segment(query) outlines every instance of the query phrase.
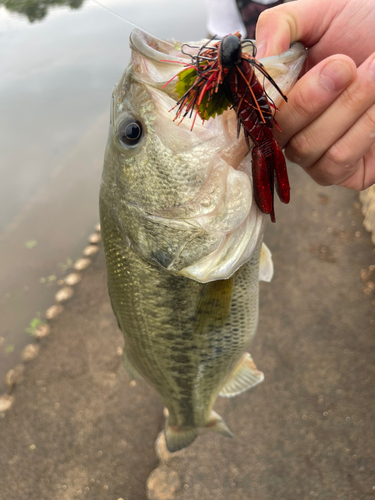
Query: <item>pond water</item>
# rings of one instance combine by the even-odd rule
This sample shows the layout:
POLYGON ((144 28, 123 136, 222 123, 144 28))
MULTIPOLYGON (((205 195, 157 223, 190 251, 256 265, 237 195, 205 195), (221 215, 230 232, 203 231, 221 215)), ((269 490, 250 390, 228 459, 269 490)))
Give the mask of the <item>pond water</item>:
MULTIPOLYGON (((81 8, 73 9, 66 5, 41 4, 34 0, 17 1, 7 0, 0 7, 0 288, 0 392, 3 388, 6 371, 19 362, 21 349, 32 340, 27 330, 35 318, 43 318, 44 311, 53 304, 59 281, 82 251, 98 220, 98 192, 109 117, 109 104, 112 88, 129 62, 128 37, 134 27, 107 11, 92 0, 70 0, 69 4, 81 8), (28 16, 8 9, 26 12, 28 16)), ((180 2, 168 0, 143 0, 136 2, 125 0, 109 0, 102 3, 117 14, 159 37, 186 40, 200 39, 206 35, 206 15, 199 0, 180 2)))

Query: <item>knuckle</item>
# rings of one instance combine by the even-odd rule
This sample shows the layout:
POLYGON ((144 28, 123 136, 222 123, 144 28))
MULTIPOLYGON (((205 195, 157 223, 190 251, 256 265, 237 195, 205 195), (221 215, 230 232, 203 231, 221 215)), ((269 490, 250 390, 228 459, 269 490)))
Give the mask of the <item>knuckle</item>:
POLYGON ((327 150, 326 154, 326 158, 328 162, 337 166, 343 166, 348 167, 349 157, 348 151, 342 145, 334 144, 327 150))
POLYGON ((354 88, 350 87, 350 88, 345 90, 342 97, 342 102, 345 108, 353 112, 358 112, 362 110, 364 101, 366 100, 366 96, 364 94, 358 86, 354 88))
POLYGON ((267 9, 262 12, 259 15, 257 23, 258 27, 261 26, 267 25, 269 20, 273 19, 274 13, 273 15, 272 9, 267 9))
POLYGON ((319 110, 318 109, 317 101, 311 98, 311 95, 305 91, 303 86, 301 84, 301 88, 296 86, 294 100, 294 107, 295 111, 300 118, 304 119, 308 118, 311 119, 311 116, 316 114, 319 110))
POLYGON ((258 29, 262 26, 267 24, 267 18, 269 18, 269 10, 265 10, 259 15, 257 23, 258 27, 257 25, 258 29))
POLYGON ((317 184, 321 186, 325 187, 333 185, 333 183, 326 178, 320 177, 322 178, 318 178, 314 179, 317 184))
POLYGON ((271 9, 267 9, 260 13, 257 22, 256 28, 257 32, 265 28, 269 29, 272 25, 275 29, 278 27, 280 18, 279 14, 280 10, 285 6, 279 4, 271 9))
POLYGON ((294 158, 298 158, 300 160, 304 158, 308 157, 311 152, 311 148, 308 140, 304 132, 300 132, 291 139, 288 145, 288 151, 294 158))
POLYGON ((332 184, 331 180, 327 176, 325 170, 320 166, 319 163, 315 164, 308 168, 304 168, 304 170, 318 185, 323 186, 328 186, 332 185, 332 184))
POLYGON ((371 132, 375 132, 375 106, 372 106, 370 110, 369 108, 364 114, 365 120, 366 120, 366 124, 371 134, 371 132))

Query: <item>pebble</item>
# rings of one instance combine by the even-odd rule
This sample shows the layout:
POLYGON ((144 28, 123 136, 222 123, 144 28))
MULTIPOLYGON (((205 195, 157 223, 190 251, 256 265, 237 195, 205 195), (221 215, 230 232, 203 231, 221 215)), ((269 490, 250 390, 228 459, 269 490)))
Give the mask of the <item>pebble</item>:
POLYGON ((41 347, 37 344, 29 344, 22 350, 21 355, 21 359, 24 361, 30 361, 34 359, 38 356, 40 348, 41 347))
POLYGON ((14 402, 14 398, 13 396, 6 394, 4 394, 0 396, 0 413, 3 412, 4 412, 10 409, 14 402))
POLYGON ((68 301, 74 294, 74 291, 72 287, 67 286, 63 288, 56 293, 55 298, 56 302, 60 303, 68 301))
POLYGON ((97 244, 101 241, 101 237, 100 233, 96 232, 96 233, 91 234, 88 239, 91 244, 97 244))
POLYGON ((66 277, 64 281, 66 285, 73 286, 80 282, 81 280, 82 279, 80 274, 78 273, 71 273, 66 277))
POLYGON ((95 254, 99 251, 99 247, 96 245, 93 244, 88 246, 84 249, 83 254, 86 256, 90 256, 95 254))
POLYGON ((169 452, 167 448, 164 432, 160 432, 155 442, 155 451, 158 458, 161 464, 166 464, 170 465, 170 462, 180 459, 186 455, 186 448, 173 453, 169 452))
POLYGON ((149 476, 147 482, 147 495, 149 500, 174 500, 177 492, 181 489, 181 483, 177 472, 164 465, 163 465, 156 468, 149 476))
POLYGON ((81 258, 76 261, 73 267, 74 267, 74 269, 78 271, 85 270, 91 264, 91 260, 87 258, 81 258))
POLYGON ((95 230, 98 232, 100 232, 101 229, 100 224, 99 222, 97 225, 96 223, 95 230))
POLYGON ((48 324, 40 324, 36 329, 34 333, 34 337, 38 339, 44 338, 44 337, 48 336, 50 332, 50 328, 48 324))
POLYGON ((24 370, 25 368, 23 364, 19 364, 14 367, 14 368, 9 370, 6 375, 6 383, 10 389, 11 388, 15 385, 15 384, 20 382, 23 380, 24 370))
POLYGON ((364 293, 367 295, 371 295, 375 290, 375 282, 371 281, 368 281, 366 285, 363 289, 364 293))
POLYGON ((47 319, 51 320, 53 319, 60 314, 63 310, 64 309, 62 305, 53 305, 46 311, 45 316, 47 319))

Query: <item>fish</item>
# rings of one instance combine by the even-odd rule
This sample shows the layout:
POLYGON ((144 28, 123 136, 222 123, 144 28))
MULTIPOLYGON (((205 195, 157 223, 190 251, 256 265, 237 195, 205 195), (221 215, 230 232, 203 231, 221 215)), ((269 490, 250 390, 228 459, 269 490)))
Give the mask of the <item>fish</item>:
MULTIPOLYGON (((182 42, 161 40, 136 28, 130 35, 131 60, 112 93, 109 133, 100 190, 100 221, 107 271, 108 290, 113 310, 125 339, 124 364, 131 378, 144 380, 159 393, 168 412, 164 430, 168 451, 174 452, 188 446, 201 434, 212 431, 232 438, 233 434, 222 417, 212 410, 217 396, 232 397, 256 386, 265 379, 247 350, 257 328, 259 280, 270 281, 273 274, 272 255, 263 242, 266 219, 254 200, 251 175, 251 159, 244 136, 238 136, 235 110, 230 110, 204 123, 195 123, 194 129, 186 118, 178 125, 170 112, 177 102, 174 77, 190 59, 182 50, 182 42)), ((305 48, 298 42, 283 54, 262 60, 263 66, 286 94, 297 80, 305 58, 305 48)), ((267 92, 276 104, 280 100, 270 85, 267 92)), ((211 42, 202 40, 188 44, 198 47, 211 42)))

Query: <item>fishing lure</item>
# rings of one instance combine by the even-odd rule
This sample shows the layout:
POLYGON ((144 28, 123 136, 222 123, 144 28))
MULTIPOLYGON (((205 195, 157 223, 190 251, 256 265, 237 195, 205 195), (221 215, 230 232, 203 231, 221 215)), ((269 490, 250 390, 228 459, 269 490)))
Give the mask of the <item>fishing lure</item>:
POLYGON ((256 60, 256 47, 249 39, 241 40, 241 36, 238 32, 233 35, 229 35, 212 45, 212 39, 200 48, 184 44, 181 50, 190 57, 192 62, 178 75, 179 79, 175 89, 180 98, 173 109, 177 108, 175 119, 183 119, 190 113, 191 118, 195 110, 192 128, 198 115, 203 121, 221 114, 231 106, 236 112, 239 136, 242 127, 249 150, 252 142, 252 170, 254 194, 257 205, 263 213, 270 214, 271 220, 275 223, 274 202, 274 185, 282 203, 290 203, 290 189, 285 159, 279 144, 273 137, 272 130, 274 125, 280 130, 275 119, 276 107, 257 77, 255 69, 268 80, 286 101, 288 100, 260 62, 256 60), (185 46, 195 51, 196 55, 184 52, 185 46), (242 50, 246 47, 252 48, 252 56, 242 50))

